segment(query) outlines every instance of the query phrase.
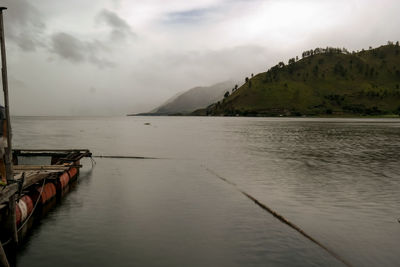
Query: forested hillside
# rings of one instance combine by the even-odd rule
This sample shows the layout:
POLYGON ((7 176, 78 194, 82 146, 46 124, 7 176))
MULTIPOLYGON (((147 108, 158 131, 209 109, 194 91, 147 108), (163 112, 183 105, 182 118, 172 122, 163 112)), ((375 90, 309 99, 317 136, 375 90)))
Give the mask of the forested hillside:
POLYGON ((363 50, 359 52, 349 52, 345 49, 331 48, 318 48, 303 52, 301 58, 291 58, 287 64, 281 62, 267 71, 244 79, 244 84, 238 88, 226 93, 222 100, 202 110, 198 110, 194 114, 210 115, 276 116, 292 116, 307 115, 311 116, 330 115, 389 115, 400 114, 400 50, 399 43, 389 43, 376 49, 363 50))

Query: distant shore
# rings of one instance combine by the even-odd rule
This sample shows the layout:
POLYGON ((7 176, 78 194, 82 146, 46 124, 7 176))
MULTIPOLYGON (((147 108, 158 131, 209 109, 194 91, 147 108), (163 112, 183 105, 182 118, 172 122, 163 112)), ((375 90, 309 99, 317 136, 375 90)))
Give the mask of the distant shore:
POLYGON ((387 118, 400 119, 400 115, 395 114, 377 115, 354 115, 348 114, 336 115, 338 114, 332 115, 312 115, 290 116, 269 116, 260 114, 244 115, 207 115, 185 114, 165 114, 143 113, 139 113, 137 114, 128 114, 125 116, 138 116, 161 117, 247 117, 252 118, 256 117, 273 118, 383 118, 387 118))

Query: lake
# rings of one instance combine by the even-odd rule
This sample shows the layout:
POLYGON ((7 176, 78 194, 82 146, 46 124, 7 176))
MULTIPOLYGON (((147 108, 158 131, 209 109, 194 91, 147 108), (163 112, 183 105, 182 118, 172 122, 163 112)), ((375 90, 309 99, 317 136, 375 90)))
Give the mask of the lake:
POLYGON ((88 148, 96 155, 143 156, 155 159, 115 159, 95 158, 96 164, 92 169, 91 160, 85 160, 78 183, 64 199, 44 217, 23 243, 17 256, 17 266, 342 266, 344 265, 318 246, 275 218, 238 191, 243 190, 278 212, 354 266, 399 266, 400 216, 400 119, 333 119, 277 118, 171 117, 100 117, 96 118, 44 117, 15 117, 12 124, 14 135, 13 143, 15 148, 88 148))

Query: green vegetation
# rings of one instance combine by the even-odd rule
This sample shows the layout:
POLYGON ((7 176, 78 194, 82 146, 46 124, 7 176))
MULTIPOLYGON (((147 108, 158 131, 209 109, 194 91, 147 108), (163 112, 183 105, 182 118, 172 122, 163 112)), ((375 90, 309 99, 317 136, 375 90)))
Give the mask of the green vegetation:
POLYGON ((350 53, 346 49, 330 48, 318 48, 303 52, 301 61, 298 57, 290 59, 287 65, 281 62, 267 71, 245 79, 245 83, 239 88, 235 87, 231 93, 227 92, 222 100, 202 110, 197 110, 194 114, 208 115, 245 116, 385 116, 400 115, 400 48, 398 43, 387 42, 388 44, 375 49, 364 50, 350 53))

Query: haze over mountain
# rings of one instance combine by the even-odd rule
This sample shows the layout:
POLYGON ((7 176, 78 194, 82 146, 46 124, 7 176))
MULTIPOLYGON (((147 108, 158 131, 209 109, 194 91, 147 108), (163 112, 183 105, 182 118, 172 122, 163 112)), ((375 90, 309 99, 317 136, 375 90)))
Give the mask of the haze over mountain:
POLYGON ((237 0, 152 0, 144 1, 122 0, 75 0, 65 1, 43 0, 34 1, 22 0, 2 0, 0 4, 8 7, 4 14, 11 111, 15 115, 122 115, 131 112, 145 112, 177 93, 197 85, 211 85, 225 80, 241 78, 252 72, 257 73, 264 71, 280 61, 287 61, 292 55, 312 47, 346 47, 351 50, 367 49, 369 45, 377 46, 400 36, 400 1, 396 0, 237 0))
POLYGON ((393 43, 389 41, 388 45, 373 49, 350 53, 346 49, 334 48, 318 48, 303 52, 301 61, 294 58, 290 59, 288 65, 281 62, 267 71, 245 79, 245 84, 221 101, 216 103, 205 109, 196 111, 195 114, 210 115, 280 116, 319 115, 381 115, 400 115, 400 49, 399 42, 393 43))
POLYGON ((176 95, 157 108, 149 112, 149 114, 158 115, 185 114, 192 112, 197 109, 207 106, 215 102, 222 100, 223 96, 227 91, 231 91, 235 85, 235 81, 227 81, 204 87, 197 87, 190 89, 187 91, 176 95))

